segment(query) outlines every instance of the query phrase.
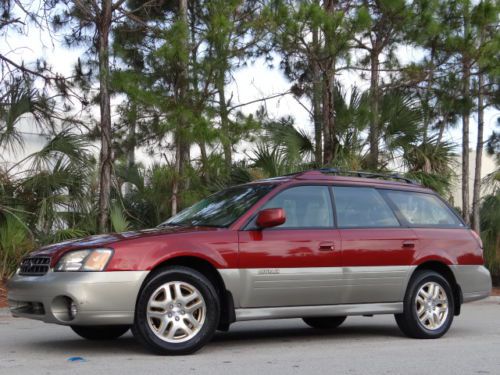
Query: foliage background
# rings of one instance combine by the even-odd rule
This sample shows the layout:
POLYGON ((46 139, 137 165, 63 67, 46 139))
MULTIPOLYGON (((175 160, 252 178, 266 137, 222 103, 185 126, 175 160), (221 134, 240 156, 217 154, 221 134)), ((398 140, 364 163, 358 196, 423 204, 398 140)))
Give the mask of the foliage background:
POLYGON ((155 226, 176 212, 223 187, 323 166, 391 173, 395 170, 450 198, 452 184, 462 185, 462 215, 483 238, 487 266, 496 276, 500 275, 499 169, 483 179, 476 172, 486 151, 500 163, 499 131, 484 135, 485 110, 499 107, 500 58, 499 0, 385 0, 381 1, 203 0, 101 1, 90 6, 87 2, 67 0, 27 2, 16 0, 1 3, 0 36, 7 39, 30 34, 30 27, 45 31, 60 48, 79 47, 83 52, 69 75, 62 75, 41 58, 36 61, 13 61, 10 52, 0 48, 0 150, 17 152, 23 148, 22 124, 28 122, 48 137, 44 147, 15 164, 0 167, 0 279, 10 276, 24 255, 43 244, 109 231, 118 232, 155 226), (241 103, 228 92, 236 71, 253 61, 279 68, 289 81, 289 90, 272 97, 291 96, 309 113, 311 133, 291 117, 275 118, 265 109, 268 96, 241 103), (476 165, 468 166, 470 118, 477 119, 476 165), (356 74, 368 89, 345 84, 342 74, 356 74), (144 165, 136 159, 138 149, 155 156, 156 164, 144 165), (400 56, 405 47, 420 51, 423 58, 408 61, 400 56), (446 139, 447 129, 460 128, 461 145, 446 139), (470 170, 474 179, 472 206, 468 195, 470 170), (263 105, 253 113, 242 110, 255 103, 263 105), (460 182, 455 171, 462 170, 460 182))

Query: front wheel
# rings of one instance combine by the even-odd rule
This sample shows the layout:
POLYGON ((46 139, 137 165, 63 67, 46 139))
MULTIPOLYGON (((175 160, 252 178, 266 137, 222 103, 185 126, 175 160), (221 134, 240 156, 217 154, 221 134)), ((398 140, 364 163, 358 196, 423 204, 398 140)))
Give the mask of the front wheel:
POLYGON ((139 341, 149 349, 159 354, 190 354, 204 346, 213 336, 219 323, 220 307, 218 295, 211 282, 203 274, 186 267, 176 266, 161 270, 147 281, 138 298, 135 321, 132 331, 139 341))
POLYGON ((71 328, 75 333, 84 338, 90 340, 109 340, 116 339, 123 335, 129 330, 130 326, 118 325, 113 325, 109 326, 71 326, 71 328))
POLYGON ((313 328, 320 329, 334 329, 338 327, 346 320, 346 316, 334 316, 332 317, 313 317, 303 318, 303 321, 308 325, 313 328))
POLYGON ((409 286, 405 297, 403 314, 395 314, 396 322, 403 333, 408 336, 413 338, 430 339, 438 338, 444 335, 448 330, 452 323, 454 315, 454 301, 452 289, 449 283, 444 277, 437 273, 432 271, 423 271, 415 275, 409 286))

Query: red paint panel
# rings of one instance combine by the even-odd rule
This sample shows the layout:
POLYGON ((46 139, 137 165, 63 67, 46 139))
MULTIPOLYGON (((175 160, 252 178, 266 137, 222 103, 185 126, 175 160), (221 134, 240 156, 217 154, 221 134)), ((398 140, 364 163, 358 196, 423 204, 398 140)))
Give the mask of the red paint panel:
POLYGON ((239 232, 240 248, 240 255, 239 268, 286 268, 309 267, 330 267, 341 266, 340 236, 337 230, 321 229, 302 230, 292 229, 276 229, 278 230, 244 231, 239 232), (330 246, 325 246, 326 242, 330 246), (334 249, 330 248, 332 245, 334 249))
POLYGON ((366 229, 359 228, 357 229, 339 229, 342 242, 342 248, 343 266, 386 266, 407 265, 411 264, 416 250, 419 246, 419 242, 413 230, 406 228, 388 228, 366 229), (414 247, 408 246, 414 243, 414 247))
POLYGON ((462 265, 482 265, 484 262, 482 251, 477 242, 473 237, 469 229, 449 229, 427 228, 415 228, 414 230, 420 241, 419 251, 415 256, 412 264, 420 264, 426 261, 435 260, 441 261, 447 264, 462 265))
POLYGON ((218 268, 233 268, 237 267, 238 244, 237 239, 237 232, 226 229, 220 229, 218 230, 201 231, 193 230, 191 232, 177 233, 173 233, 168 235, 145 238, 139 238, 114 244, 115 253, 110 263, 107 268, 107 271, 149 270, 153 268, 157 265, 171 258, 182 256, 192 256, 201 258, 206 260, 218 268))

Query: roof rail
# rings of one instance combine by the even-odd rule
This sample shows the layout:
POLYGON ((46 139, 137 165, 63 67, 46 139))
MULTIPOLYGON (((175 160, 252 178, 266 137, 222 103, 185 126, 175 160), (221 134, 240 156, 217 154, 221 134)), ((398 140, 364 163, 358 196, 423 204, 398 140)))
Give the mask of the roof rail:
POLYGON ((347 176, 352 176, 366 178, 375 178, 386 179, 401 180, 407 183, 419 185, 419 183, 411 179, 402 176, 396 173, 388 174, 383 174, 374 172, 364 171, 355 171, 343 170, 336 168, 319 168, 321 169, 309 170, 312 171, 316 171, 327 174, 331 174, 347 176))

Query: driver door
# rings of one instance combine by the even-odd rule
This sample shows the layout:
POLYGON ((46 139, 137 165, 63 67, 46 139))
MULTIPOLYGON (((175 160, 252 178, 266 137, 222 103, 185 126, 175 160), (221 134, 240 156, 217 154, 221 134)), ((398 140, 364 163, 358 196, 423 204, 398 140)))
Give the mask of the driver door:
POLYGON ((239 261, 241 273, 241 283, 240 306, 244 308, 336 304, 341 300, 342 268, 340 238, 338 230, 334 228, 334 221, 330 188, 323 185, 290 187, 280 192, 261 208, 284 208, 287 222, 277 227, 260 229, 250 223, 250 229, 239 231, 239 261))

